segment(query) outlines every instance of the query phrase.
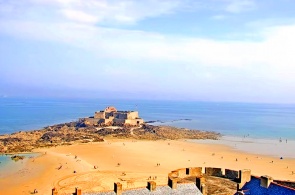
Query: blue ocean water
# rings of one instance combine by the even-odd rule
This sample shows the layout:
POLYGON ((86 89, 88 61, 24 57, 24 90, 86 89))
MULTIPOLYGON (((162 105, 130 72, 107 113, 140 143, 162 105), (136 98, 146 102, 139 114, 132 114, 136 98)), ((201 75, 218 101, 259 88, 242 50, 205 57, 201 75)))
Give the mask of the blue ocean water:
POLYGON ((92 116, 95 111, 102 110, 107 106, 113 105, 120 110, 138 110, 140 115, 145 121, 158 120, 165 122, 164 124, 174 126, 195 129, 217 131, 224 135, 242 136, 247 135, 254 138, 264 138, 277 139, 282 138, 295 139, 295 105, 287 104, 267 104, 245 103, 227 103, 205 102, 166 101, 138 100, 118 100, 110 99, 106 100, 98 99, 31 99, 9 98, 0 98, 0 134, 10 133, 22 130, 27 130, 38 129, 49 125, 76 120, 83 117, 92 116), (180 119, 191 119, 189 120, 178 120, 180 119))

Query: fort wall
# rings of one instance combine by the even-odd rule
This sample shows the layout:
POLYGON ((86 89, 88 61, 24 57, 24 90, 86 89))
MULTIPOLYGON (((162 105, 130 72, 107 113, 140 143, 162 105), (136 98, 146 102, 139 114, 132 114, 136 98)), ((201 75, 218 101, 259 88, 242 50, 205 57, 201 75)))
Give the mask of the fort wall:
POLYGON ((190 168, 186 168, 186 175, 190 176, 194 176, 198 177, 202 175, 202 167, 188 167, 190 168))
POLYGON ((205 174, 208 176, 214 176, 221 177, 223 176, 222 169, 220 168, 206 167, 205 168, 205 174))
POLYGON ((168 186, 173 189, 176 189, 177 187, 177 179, 176 178, 172 178, 168 177, 168 186))
POLYGON ((272 181, 273 183, 273 178, 269 176, 261 176, 260 182, 260 186, 266 188, 268 188, 271 183, 272 181))
POLYGON ((234 180, 239 178, 239 172, 235 170, 227 169, 225 169, 225 176, 226 178, 234 180))
POLYGON ((139 118, 139 116, 138 111, 131 111, 133 112, 129 112, 127 115, 127 119, 135 119, 139 118))
POLYGON ((241 189, 241 185, 242 187, 245 183, 250 181, 251 179, 251 170, 249 169, 242 169, 244 170, 240 170, 239 173, 239 184, 240 182, 239 186, 241 189))
POLYGON ((197 189, 201 189, 203 184, 205 184, 205 178, 203 177, 196 177, 196 186, 199 188, 197 189))
POLYGON ((125 119, 122 119, 114 118, 113 121, 115 125, 124 125, 125 121, 125 119))
POLYGON ((122 189, 122 184, 118 182, 116 183, 114 183, 114 192, 118 195, 122 195, 123 187, 122 189))
POLYGON ((152 192, 153 191, 157 190, 156 189, 156 182, 152 181, 148 181, 147 189, 152 192))
MULTIPOLYGON (((178 182, 183 184, 183 181, 190 183, 195 183, 195 185, 200 191, 203 195, 207 195, 208 191, 208 186, 206 182, 205 176, 210 176, 219 177, 227 179, 234 179, 237 183, 237 194, 244 194, 242 188, 247 182, 251 181, 251 170, 247 169, 240 170, 238 171, 229 169, 225 169, 225 173, 223 176, 221 168, 209 167, 205 167, 205 174, 202 174, 202 167, 191 167, 187 168, 183 168, 171 171, 168 175, 167 185, 172 189, 178 189, 178 182), (196 179, 192 182, 192 177, 196 179), (182 180, 187 178, 191 178, 188 180, 182 180)), ((262 176, 258 179, 260 179, 260 186, 267 188, 271 185, 272 182, 277 185, 274 181, 272 177, 268 176, 262 176)), ((134 188, 123 189, 123 185, 119 182, 114 183, 114 188, 113 192, 114 192, 118 195, 122 195, 123 191, 130 190, 134 188)), ((156 181, 147 181, 147 186, 145 186, 152 194, 156 189, 156 181)), ((73 194, 77 195, 81 195, 83 191, 79 188, 76 188, 73 194)), ((52 190, 52 195, 58 195, 58 191, 55 187, 52 190)), ((294 189, 286 186, 285 188, 294 189)), ((135 189, 140 189, 145 187, 137 188, 135 189)), ((280 185, 284 188, 285 186, 280 185)), ((259 177, 254 177, 257 178, 259 177)))
POLYGON ((104 119, 105 117, 105 112, 99 111, 101 112, 95 112, 94 117, 94 118, 99 119, 104 119))
POLYGON ((113 113, 114 118, 121 119, 125 119, 123 120, 127 119, 127 113, 123 113, 117 112, 119 113, 113 113))
POLYGON ((137 126, 144 123, 143 119, 140 118, 138 112, 139 111, 117 111, 117 109, 113 107, 108 107, 103 111, 98 111, 94 113, 94 117, 92 118, 86 118, 85 120, 85 124, 88 125, 95 125, 99 124, 108 125, 126 125, 137 126))
POLYGON ((82 195, 82 190, 80 188, 76 188, 75 191, 75 193, 73 194, 78 195, 82 195))

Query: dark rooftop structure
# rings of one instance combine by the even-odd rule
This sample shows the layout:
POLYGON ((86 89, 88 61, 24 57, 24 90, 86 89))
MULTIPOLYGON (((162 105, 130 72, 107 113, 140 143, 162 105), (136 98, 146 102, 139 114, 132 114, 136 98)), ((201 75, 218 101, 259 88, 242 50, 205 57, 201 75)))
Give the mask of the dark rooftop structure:
POLYGON ((235 194, 238 195, 243 194, 247 195, 245 194, 263 195, 295 195, 295 189, 284 186, 279 184, 275 182, 270 181, 268 186, 265 186, 263 180, 266 177, 261 177, 261 178, 253 176, 251 176, 251 180, 244 185, 240 190, 240 191, 235 194))

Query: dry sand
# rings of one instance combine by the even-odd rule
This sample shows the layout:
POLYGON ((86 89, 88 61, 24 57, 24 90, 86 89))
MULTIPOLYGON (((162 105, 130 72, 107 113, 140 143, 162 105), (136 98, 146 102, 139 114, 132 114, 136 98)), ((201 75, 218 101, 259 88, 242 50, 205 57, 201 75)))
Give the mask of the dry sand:
POLYGON ((13 171, 0 179, 0 190, 1 194, 31 194, 35 188, 41 194, 51 194, 51 190, 54 186, 59 190, 60 194, 73 193, 75 187, 81 187, 83 191, 109 190, 113 190, 113 183, 119 181, 123 184, 123 188, 144 187, 149 177, 156 180, 157 184, 166 184, 168 172, 180 168, 196 166, 200 166, 204 167, 209 166, 236 169, 251 169, 254 176, 269 175, 276 179, 289 180, 295 180, 295 173, 293 176, 292 171, 295 171, 295 158, 285 158, 282 160, 276 157, 253 154, 239 151, 232 147, 213 143, 194 143, 190 141, 145 141, 123 140, 107 140, 106 142, 100 143, 96 143, 80 144, 68 146, 61 146, 54 148, 39 149, 35 152, 40 152, 40 156, 26 161, 24 165, 13 171), (160 166, 156 165, 160 162, 160 166))

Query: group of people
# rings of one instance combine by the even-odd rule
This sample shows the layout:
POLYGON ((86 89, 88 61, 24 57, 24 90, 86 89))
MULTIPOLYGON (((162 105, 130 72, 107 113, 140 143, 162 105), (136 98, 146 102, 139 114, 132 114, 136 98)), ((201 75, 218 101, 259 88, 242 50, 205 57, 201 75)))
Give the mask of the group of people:
MULTIPOLYGON (((282 142, 282 138, 280 136, 279 142, 282 142)), ((288 142, 287 138, 286 141, 285 139, 286 143, 288 142)))
POLYGON ((150 176, 149 175, 148 180, 156 180, 157 178, 157 176, 152 176, 154 177, 150 176))

